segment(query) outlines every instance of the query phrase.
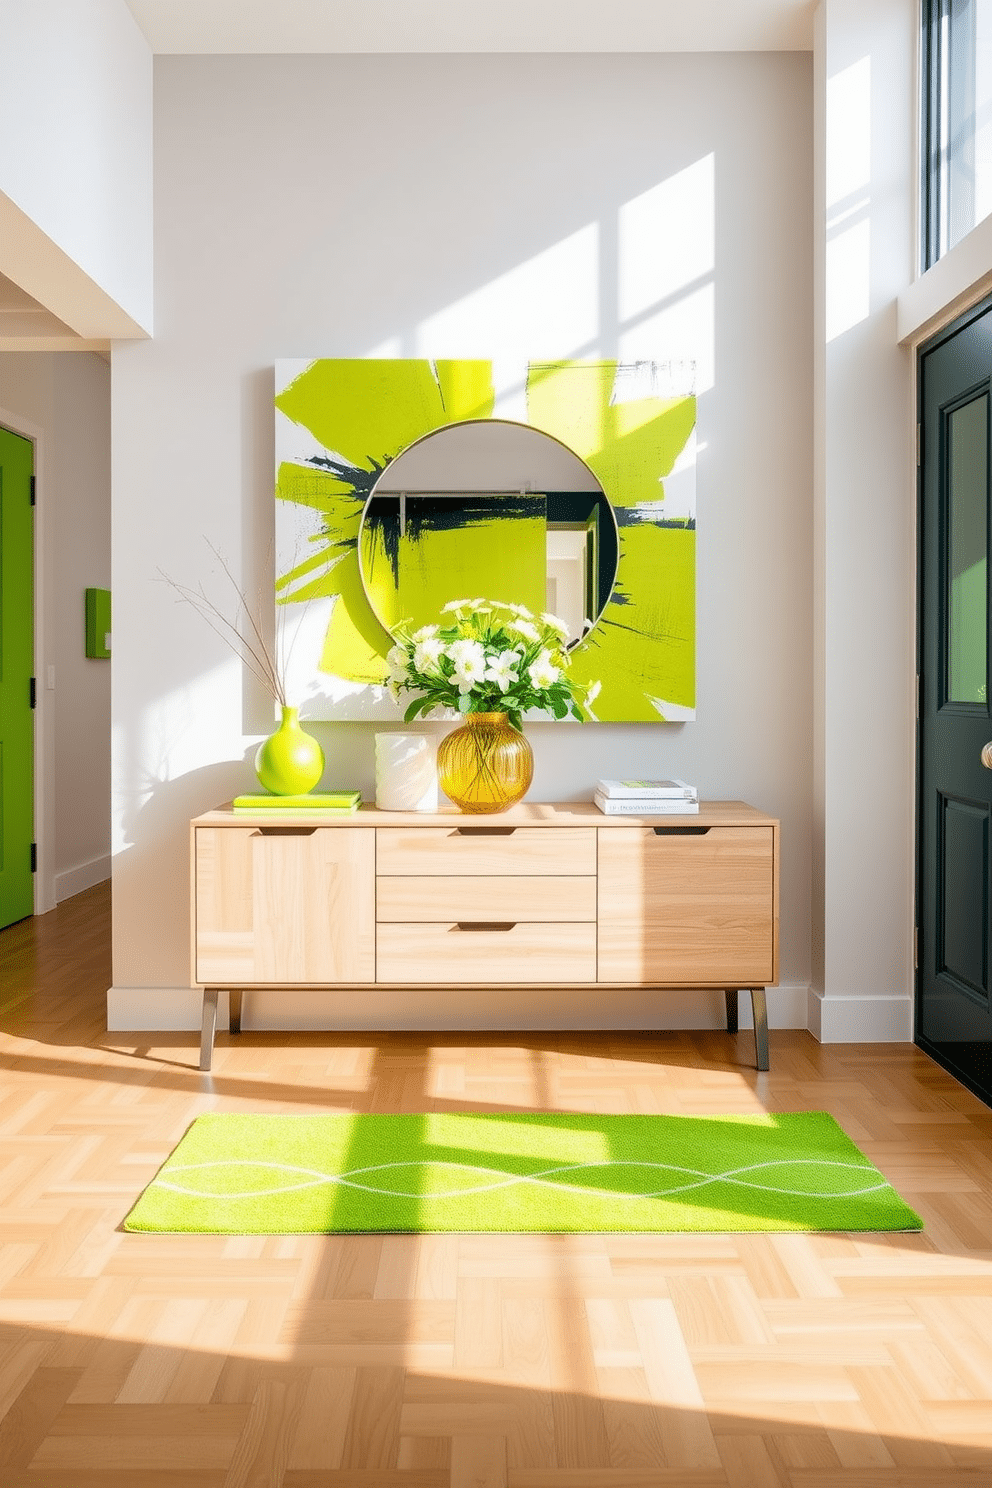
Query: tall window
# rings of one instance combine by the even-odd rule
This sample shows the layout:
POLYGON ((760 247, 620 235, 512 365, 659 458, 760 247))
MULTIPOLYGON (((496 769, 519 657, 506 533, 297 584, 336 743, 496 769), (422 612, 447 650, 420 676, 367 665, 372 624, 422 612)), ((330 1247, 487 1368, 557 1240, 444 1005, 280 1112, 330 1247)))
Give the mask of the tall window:
POLYGON ((923 158, 922 267, 928 268, 992 211, 992 0, 922 0, 923 120, 923 158))

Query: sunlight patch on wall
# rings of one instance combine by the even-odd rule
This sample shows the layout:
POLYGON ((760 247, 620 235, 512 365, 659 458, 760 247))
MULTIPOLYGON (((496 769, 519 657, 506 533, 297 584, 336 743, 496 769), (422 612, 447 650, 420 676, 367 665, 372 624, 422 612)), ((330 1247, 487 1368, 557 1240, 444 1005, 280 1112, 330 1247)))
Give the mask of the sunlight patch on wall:
POLYGON ((871 186, 871 62, 867 56, 826 80, 826 156, 825 165, 826 199, 825 297, 826 341, 831 341, 867 318, 870 312, 871 237, 870 232, 871 186))
MULTIPOLYGON (((241 661, 231 653, 219 663, 198 673, 183 685, 163 693, 141 709, 137 719, 114 723, 112 730, 112 755, 118 780, 128 784, 117 789, 117 806, 113 815, 111 851, 115 856, 133 843, 135 820, 163 786, 212 764, 242 760, 245 745, 239 721, 245 674, 241 661), (211 719, 210 728, 204 728, 204 719, 211 719)), ((202 647, 212 645, 208 627, 203 623, 202 647)))
MULTIPOLYGON (((518 372, 520 347, 526 347, 532 357, 559 357, 580 351, 587 355, 598 349, 599 325, 599 232, 597 224, 590 224, 514 267, 421 321, 415 335, 415 356, 477 356, 483 348, 491 358, 516 354, 518 372)), ((500 410, 500 416, 514 416, 500 410)))
POLYGON ((619 358, 625 362, 649 359, 661 346, 674 361, 695 365, 695 388, 697 395, 709 390, 715 385, 715 285, 711 282, 684 296, 631 327, 622 329, 618 338, 619 358))
POLYGON ((655 355, 662 346, 667 357, 695 362, 696 394, 715 385, 715 156, 711 153, 621 206, 618 218, 619 248, 618 306, 620 319, 619 356, 625 361, 655 355))
POLYGON ((623 205, 619 214, 619 308, 621 320, 626 322, 713 273, 715 266, 715 156, 710 154, 623 205))

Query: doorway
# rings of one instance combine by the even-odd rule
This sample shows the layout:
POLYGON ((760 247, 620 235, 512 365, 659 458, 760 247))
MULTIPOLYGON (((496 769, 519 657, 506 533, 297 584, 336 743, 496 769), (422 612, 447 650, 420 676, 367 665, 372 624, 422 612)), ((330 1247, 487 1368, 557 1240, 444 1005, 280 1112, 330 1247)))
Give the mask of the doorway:
POLYGON ((33 595, 34 591, 33 446, 30 440, 0 428, 0 928, 31 915, 34 909, 34 650, 33 595))
POLYGON ((992 1106, 992 1003, 989 956, 992 933, 992 768, 983 763, 983 749, 992 738, 989 685, 992 632, 990 625, 990 434, 992 430, 992 300, 985 300, 920 349, 918 372, 921 444, 919 490, 919 614, 918 835, 916 1043, 992 1106))

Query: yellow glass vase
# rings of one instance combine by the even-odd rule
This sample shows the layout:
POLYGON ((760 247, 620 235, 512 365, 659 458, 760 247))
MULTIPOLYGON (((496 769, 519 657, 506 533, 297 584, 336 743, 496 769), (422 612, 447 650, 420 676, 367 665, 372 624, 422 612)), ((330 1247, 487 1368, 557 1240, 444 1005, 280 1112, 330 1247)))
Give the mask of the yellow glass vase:
POLYGON ((530 744, 523 734, 511 726, 505 712, 467 714, 464 724, 443 738, 439 744, 437 754, 438 781, 443 791, 464 812, 482 814, 502 811, 522 798, 530 785, 533 774, 533 756, 530 744))

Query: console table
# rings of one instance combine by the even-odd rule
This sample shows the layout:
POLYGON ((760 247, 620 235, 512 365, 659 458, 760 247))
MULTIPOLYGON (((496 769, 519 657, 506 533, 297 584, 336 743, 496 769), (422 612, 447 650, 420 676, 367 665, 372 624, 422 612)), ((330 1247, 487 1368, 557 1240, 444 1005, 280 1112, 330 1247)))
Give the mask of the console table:
POLYGON ((434 814, 383 812, 370 806, 348 815, 293 813, 269 807, 248 814, 223 805, 191 822, 191 986, 204 991, 200 1069, 210 1069, 219 991, 230 992, 231 1031, 240 1033, 242 992, 283 986, 348 989, 425 984, 472 988, 484 984, 579 986, 646 986, 659 989, 718 988, 725 991, 728 1031, 737 1032, 737 992, 751 992, 758 1070, 769 1069, 765 988, 778 980, 779 822, 741 802, 701 802, 699 815, 604 816, 591 802, 523 803, 495 816, 472 816, 450 809, 434 814))

